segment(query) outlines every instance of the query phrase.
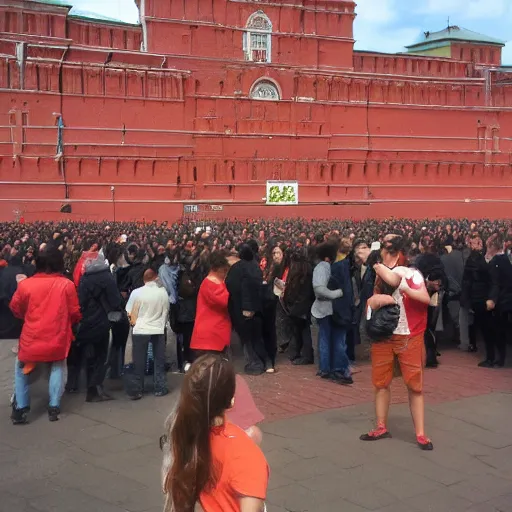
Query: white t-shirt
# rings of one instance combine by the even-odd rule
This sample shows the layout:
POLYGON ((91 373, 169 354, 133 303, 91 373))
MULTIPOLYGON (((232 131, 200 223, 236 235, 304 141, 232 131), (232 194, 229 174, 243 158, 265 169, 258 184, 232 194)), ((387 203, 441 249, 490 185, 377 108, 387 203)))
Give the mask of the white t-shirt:
MULTIPOLYGON (((422 313, 418 312, 416 308, 412 308, 407 306, 404 301, 404 296, 398 287, 394 292, 392 296, 400 308, 400 315, 398 325, 393 334, 402 335, 411 335, 410 321, 415 325, 416 325, 418 321, 417 315, 422 313)), ((416 289, 420 289, 424 282, 423 275, 417 269, 400 266, 391 270, 402 277, 402 281, 406 280, 409 287, 416 289)))
POLYGON ((133 329, 133 335, 143 335, 164 334, 169 311, 169 302, 167 292, 154 281, 145 284, 145 286, 137 289, 132 292, 126 306, 126 310, 129 314, 137 303, 139 306, 136 323, 133 329))

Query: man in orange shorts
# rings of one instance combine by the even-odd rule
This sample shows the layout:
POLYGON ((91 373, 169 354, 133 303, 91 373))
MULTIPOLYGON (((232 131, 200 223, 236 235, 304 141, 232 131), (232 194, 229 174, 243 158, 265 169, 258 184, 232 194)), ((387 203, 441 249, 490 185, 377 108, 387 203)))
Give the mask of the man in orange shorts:
POLYGON ((422 274, 418 270, 405 267, 403 255, 400 251, 400 237, 396 235, 388 235, 384 240, 382 255, 383 260, 387 265, 377 263, 374 267, 377 275, 376 294, 368 300, 369 310, 376 310, 388 304, 399 304, 400 314, 398 325, 391 339, 373 344, 371 349, 372 365, 372 379, 375 390, 375 396, 377 427, 359 438, 364 441, 374 441, 391 437, 387 427, 387 422, 391 397, 390 387, 393 377, 394 358, 397 357, 405 383, 408 389, 410 409, 416 433, 417 442, 422 450, 433 450, 433 443, 425 436, 424 422, 423 370, 425 358, 424 343, 424 333, 427 321, 427 311, 430 299, 422 274), (394 290, 391 295, 382 294, 386 284, 394 290))

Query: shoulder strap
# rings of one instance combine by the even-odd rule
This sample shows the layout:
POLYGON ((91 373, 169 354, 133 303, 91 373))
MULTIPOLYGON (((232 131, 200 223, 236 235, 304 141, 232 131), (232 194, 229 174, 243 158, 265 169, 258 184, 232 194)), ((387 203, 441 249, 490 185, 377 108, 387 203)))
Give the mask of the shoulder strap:
POLYGON ((104 292, 104 290, 102 287, 100 294, 97 296, 92 296, 93 300, 95 300, 104 310, 107 315, 111 310, 106 300, 104 292))

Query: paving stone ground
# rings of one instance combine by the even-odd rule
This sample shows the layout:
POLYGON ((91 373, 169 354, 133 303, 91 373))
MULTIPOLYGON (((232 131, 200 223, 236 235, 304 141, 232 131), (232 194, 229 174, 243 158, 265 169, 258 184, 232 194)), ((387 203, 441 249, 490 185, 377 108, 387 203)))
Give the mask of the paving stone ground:
MULTIPOLYGON (((454 351, 443 352, 441 367, 426 373, 428 432, 435 444, 434 452, 424 453, 416 447, 404 389, 398 380, 394 384, 394 401, 389 422, 394 439, 373 443, 362 443, 357 438, 372 425, 373 409, 369 367, 363 365, 353 387, 348 388, 316 379, 314 367, 294 368, 282 362, 277 374, 248 379, 258 404, 265 414, 263 448, 271 468, 268 512, 363 512, 371 510, 383 512, 512 512, 512 369, 494 370, 478 369, 475 356, 454 351)), ((162 498, 159 475, 161 458, 158 442, 164 420, 176 399, 181 376, 169 375, 172 395, 162 398, 147 396, 137 403, 125 400, 119 382, 110 382, 109 387, 118 400, 102 404, 85 404, 82 396, 65 397, 61 422, 49 423, 46 416, 46 390, 43 381, 36 383, 32 392, 31 425, 13 427, 9 420, 9 402, 14 356, 11 351, 12 342, 0 341, 0 512, 162 512, 162 498)))

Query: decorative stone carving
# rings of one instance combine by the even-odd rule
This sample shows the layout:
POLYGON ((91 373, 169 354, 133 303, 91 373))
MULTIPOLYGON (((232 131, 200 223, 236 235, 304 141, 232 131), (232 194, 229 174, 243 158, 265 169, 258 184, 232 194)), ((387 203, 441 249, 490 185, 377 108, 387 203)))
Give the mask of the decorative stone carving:
POLYGON ((251 90, 250 96, 252 99, 276 101, 280 100, 280 96, 279 91, 275 84, 267 80, 261 80, 254 85, 251 90))
POLYGON ((262 11, 258 11, 249 17, 246 27, 249 29, 259 30, 268 32, 272 32, 272 25, 268 17, 262 11))

